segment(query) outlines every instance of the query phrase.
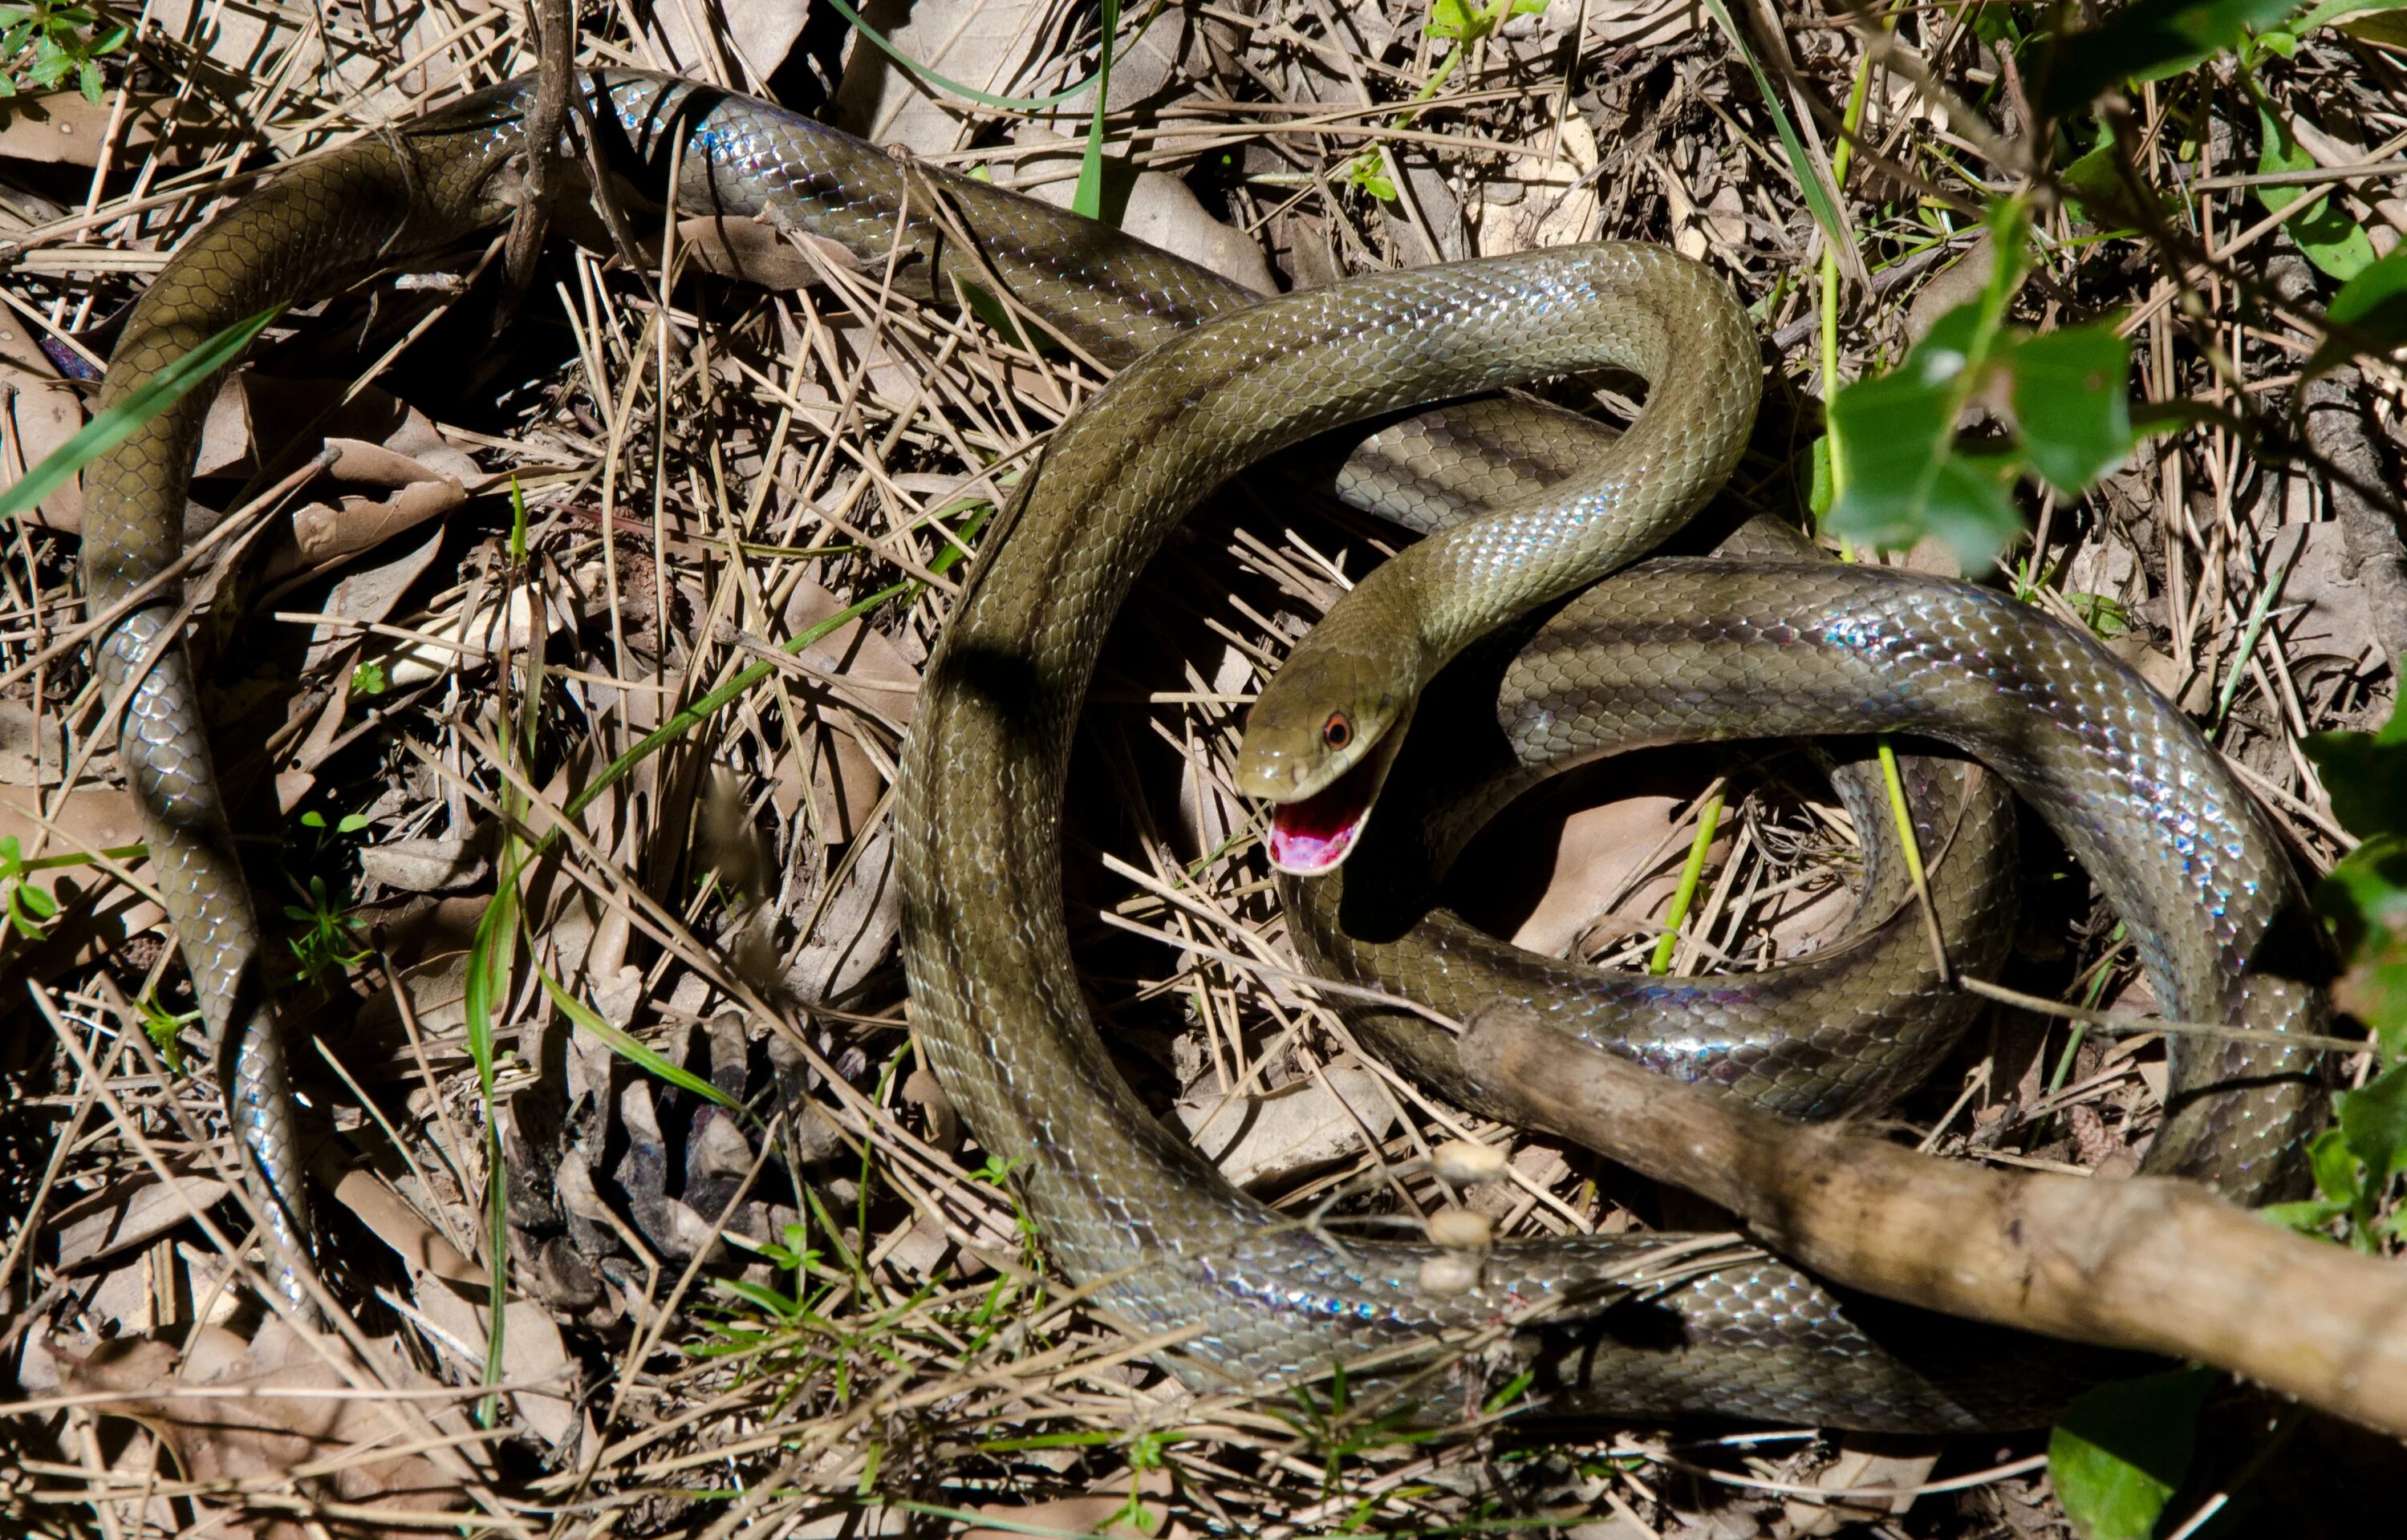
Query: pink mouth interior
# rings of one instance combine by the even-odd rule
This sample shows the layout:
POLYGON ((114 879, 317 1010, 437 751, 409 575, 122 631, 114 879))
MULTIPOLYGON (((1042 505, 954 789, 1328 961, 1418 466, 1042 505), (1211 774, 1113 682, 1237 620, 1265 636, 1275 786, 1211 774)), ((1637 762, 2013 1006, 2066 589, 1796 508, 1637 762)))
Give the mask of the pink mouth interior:
POLYGON ((1274 866, 1291 874, 1317 876, 1334 869, 1347 856, 1366 821, 1380 779, 1378 771, 1382 755, 1371 754, 1330 786, 1306 799, 1275 806, 1268 850, 1274 866))

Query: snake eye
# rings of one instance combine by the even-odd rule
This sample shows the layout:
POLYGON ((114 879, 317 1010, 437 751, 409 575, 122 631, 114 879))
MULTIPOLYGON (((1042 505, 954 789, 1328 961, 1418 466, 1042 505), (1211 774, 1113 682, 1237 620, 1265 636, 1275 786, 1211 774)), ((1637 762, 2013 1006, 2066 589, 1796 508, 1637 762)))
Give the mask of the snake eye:
POLYGON ((1354 736, 1351 721, 1345 712, 1337 712, 1331 714, 1324 724, 1322 733, 1324 743, 1332 750, 1343 750, 1350 743, 1354 736))

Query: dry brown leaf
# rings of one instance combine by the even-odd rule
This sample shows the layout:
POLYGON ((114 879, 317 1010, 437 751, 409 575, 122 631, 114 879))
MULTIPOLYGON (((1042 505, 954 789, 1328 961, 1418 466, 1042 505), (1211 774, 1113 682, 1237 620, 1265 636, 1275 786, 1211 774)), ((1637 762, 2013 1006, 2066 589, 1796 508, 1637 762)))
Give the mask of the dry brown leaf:
POLYGON ((1396 1113, 1373 1073, 1357 1067, 1332 1067, 1319 1074, 1262 1096, 1225 1097, 1213 1093, 1182 1100, 1175 1110, 1198 1149, 1218 1165, 1225 1177, 1240 1187, 1287 1179, 1360 1150, 1364 1130, 1382 1139, 1395 1124, 1396 1113))
POLYGON ((485 879, 489 867, 482 853, 468 840, 413 837, 362 847, 359 853, 363 876, 402 892, 421 893, 449 892, 471 886, 485 879))
MULTIPOLYGON (((34 360, 20 357, 14 347, 0 352, 0 477, 12 484, 81 430, 85 419, 81 394, 29 346, 34 360)), ((45 527, 71 531, 80 529, 81 502, 79 478, 70 478, 37 505, 31 520, 45 527)), ((23 323, 11 316, 5 330, 12 344, 23 323)))
POLYGON ((1102 1536, 1111 1540, 1148 1540, 1162 1533, 1170 1521, 1166 1503, 1173 1488, 1167 1472, 1155 1467, 1135 1476, 1140 1518, 1123 1518, 1130 1506, 1130 1477, 1125 1475, 1099 1484, 1086 1495, 1024 1505, 982 1504, 976 1511, 982 1517, 1008 1523, 1012 1528, 975 1526, 962 1532, 959 1540, 1024 1540, 1031 1533, 1102 1536))
POLYGON ((359 635, 351 627, 376 624, 389 619, 406 591, 431 568, 441 546, 443 531, 434 529, 414 547, 373 564, 353 567, 337 581, 323 601, 322 612, 352 625, 321 624, 315 629, 301 669, 305 676, 315 672, 337 649, 358 643, 359 635))
POLYGON ((1614 902, 1634 866, 1659 844, 1685 801, 1669 796, 1648 795, 1609 802, 1574 812, 1565 821, 1553 853, 1552 874, 1538 903, 1509 938, 1516 945, 1549 955, 1563 955, 1597 921, 1610 901, 1616 914, 1636 916, 1652 912, 1675 886, 1676 866, 1658 873, 1614 902))
MULTIPOLYGON (((59 1354, 62 1386, 71 1392, 117 1392, 118 1398, 93 1406, 95 1414, 133 1418, 162 1438, 187 1477, 199 1481, 249 1482, 411 1435, 390 1411, 363 1395, 297 1397, 274 1392, 339 1390, 347 1382, 281 1321, 270 1320, 247 1347, 235 1334, 213 1325, 193 1333, 192 1361, 178 1377, 179 1349, 168 1341, 136 1339, 107 1344, 84 1359, 59 1354), (256 1390, 257 1395, 205 1398, 174 1393, 177 1385, 256 1390)), ((410 1454, 365 1460, 296 1484, 305 1494, 358 1505, 452 1512, 465 1505, 460 1483, 427 1456, 410 1454)), ((264 1512, 227 1520, 227 1531, 275 1540, 306 1540, 312 1530, 295 1516, 264 1512)), ((397 1388, 427 1388, 429 1384, 396 1353, 387 1353, 381 1378, 397 1388)), ((420 1402, 429 1418, 449 1432, 466 1431, 457 1408, 420 1402)))
MULTIPOLYGON (((94 167, 109 141, 108 127, 120 101, 114 92, 93 104, 75 90, 10 97, 0 103, 0 157, 34 162, 94 167)), ((125 97, 124 114, 114 141, 116 157, 129 162, 155 152, 163 165, 182 167, 226 136, 213 125, 199 102, 135 92, 125 97)))
POLYGON ((182 1224, 195 1213, 205 1213, 228 1194, 225 1182, 197 1174, 180 1174, 169 1182, 148 1174, 107 1188, 60 1210, 48 1221, 55 1236, 60 1268, 72 1268, 147 1243, 182 1224))
POLYGON ((716 74, 709 66, 721 57, 719 48, 730 45, 756 79, 766 81, 785 61, 802 31, 809 11, 805 0, 742 0, 742 4, 687 7, 672 3, 649 7, 649 13, 658 26, 672 72, 691 74, 699 70, 716 74), (688 20, 688 16, 720 24, 707 45, 697 40, 688 20))
MULTIPOLYGON (((1846 1435, 1837 1458, 1816 1475, 1812 1484, 1826 1491, 1910 1491, 1927 1481, 1938 1459, 1938 1449, 1923 1451, 1913 1448, 1914 1440, 1886 1439, 1866 1440, 1858 1435, 1846 1435)), ((1907 1513, 1916 1500, 1912 1496, 1887 1497, 1868 1496, 1816 1502, 1793 1498, 1785 1505, 1787 1516, 1798 1536, 1835 1535, 1844 1528, 1907 1513)))
MULTIPOLYGON (((1144 170, 1133 178, 1116 223, 1130 235, 1195 262, 1257 292, 1270 293, 1277 287, 1258 242, 1213 217, 1182 180, 1163 173, 1144 170)), ((1070 207, 1080 173, 1083 147, 1077 142, 1025 122, 1014 128, 1014 142, 1044 152, 1018 160, 997 182, 1055 206, 1070 207)))
MULTIPOLYGON (((471 1372, 480 1367, 486 1349, 490 1278, 483 1268, 461 1253, 383 1181, 365 1170, 345 1172, 334 1185, 337 1200, 399 1255, 411 1277, 413 1297, 429 1321, 467 1351, 471 1372)), ((574 1382, 574 1369, 557 1325, 540 1302, 513 1298, 504 1306, 502 1377, 510 1382, 556 1381, 566 1391, 574 1382)), ((558 1447, 578 1428, 575 1404, 565 1395, 521 1390, 508 1396, 528 1427, 558 1447)))
MULTIPOLYGON (((1511 179, 1488 184, 1472 208, 1476 251, 1481 255, 1500 255, 1577 243, 1589 237, 1599 215, 1602 199, 1596 183, 1589 176, 1598 166, 1599 148, 1593 132, 1582 116, 1573 111, 1560 120, 1557 152, 1551 159, 1534 153, 1511 162, 1511 179)), ((1544 133, 1532 136, 1532 149, 1545 146, 1544 133)))
MULTIPOLYGON (((1050 0, 917 0, 899 25, 887 26, 884 33, 897 51, 925 67, 977 91, 1012 94, 1050 39, 1055 11, 1050 0)), ((834 97, 839 125, 876 145, 899 144, 923 155, 954 150, 961 136, 963 118, 960 109, 930 91, 878 49, 854 48, 834 97)))
POLYGON ((786 987, 804 1004, 817 1004, 840 998, 882 963, 899 934, 899 885, 895 880, 891 818, 879 820, 862 841, 846 875, 826 903, 816 927, 783 977, 786 987))

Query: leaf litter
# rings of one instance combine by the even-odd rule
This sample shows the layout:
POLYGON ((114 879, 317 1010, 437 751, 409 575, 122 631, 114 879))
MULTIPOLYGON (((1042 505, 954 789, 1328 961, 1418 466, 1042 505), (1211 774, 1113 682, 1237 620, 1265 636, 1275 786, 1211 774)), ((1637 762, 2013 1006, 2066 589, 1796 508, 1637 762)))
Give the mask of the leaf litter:
MULTIPOLYGON (((1190 1397, 1084 1308, 918 1063, 894 960, 889 792, 919 667, 993 500, 1097 382, 971 322, 882 303, 806 245, 700 220, 676 227, 676 274, 635 272, 556 242, 518 330, 463 340, 441 331, 459 287, 388 282, 289 321, 219 398, 205 502, 332 447, 330 470, 270 511, 286 562, 236 571, 195 643, 215 683, 220 764, 260 835, 269 909, 312 915, 303 1082, 337 1185, 320 1190, 336 1294, 354 1309, 341 1370, 261 1318, 223 1249, 244 1239, 179 968, 150 926, 141 866, 97 861, 116 789, 107 743, 88 744, 70 487, 14 533, 0 570, 9 831, 63 912, 6 959, 39 1005, 7 1050, 7 1344, 19 1390, 45 1410, 9 1420, 8 1522, 60 1533, 2064 1534, 2037 1438, 1902 1441, 1602 1430, 1413 1441, 1242 1394, 1190 1397), (676 747, 596 799, 522 897, 536 943, 502 1002, 496 1095, 487 1106, 466 1040, 466 957, 490 897, 506 783, 499 744, 534 743, 524 827, 538 836, 612 758, 776 643, 840 622, 676 747), (486 1281, 498 1260, 510 1391, 485 1411, 486 1281), (340 423, 310 421, 410 328, 429 334, 365 385, 340 423), (496 1258, 485 1196, 501 1151, 505 1255, 496 1258), (511 558, 512 490, 524 500, 527 560, 511 558)), ((1780 118, 1827 176, 1835 128, 1870 49, 1839 12, 1558 0, 1487 22, 1460 6, 1311 0, 1121 14, 1105 154, 1123 215, 1164 245, 1286 285, 1601 234, 1667 241, 1728 276, 1775 343, 1760 453, 1740 496, 1799 510, 1811 499, 1819 235, 1780 118)), ((2304 750, 2307 735, 2386 719, 2398 692, 2382 561, 2313 463, 2294 457, 2293 404, 2317 339, 2248 284, 2292 263, 2295 295, 2329 300, 2399 238, 2400 206, 2375 183, 2348 184, 2296 240, 2260 222, 2292 200, 2245 178, 2348 162, 2402 128, 2397 39, 2309 30, 2136 91, 2112 120, 2151 187, 2185 190, 2192 262, 2076 202, 2050 213, 2016 323, 2115 318, 2144 404, 2190 400, 2221 413, 2074 496, 2018 494, 2008 579, 2031 601, 2088 626, 2201 718, 2320 869, 2353 845, 2304 750)), ((1626 1178, 1527 1137, 1501 1177, 1449 1189, 1429 1172, 1432 1146, 1503 1137, 1360 1062, 1288 958, 1249 812, 1229 790, 1243 708, 1286 645, 1393 537, 1251 477, 1225 496, 1118 626, 1073 784, 1070 916, 1123 1069, 1232 1175, 1303 1208, 1419 1219, 1465 1199, 1506 1235, 1640 1227, 1664 1216, 1626 1178)), ((11 478, 80 417, 84 357, 236 168, 235 143, 284 154, 533 65, 518 9, 470 4, 385 18, 158 5, 125 110, 0 104, 11 478), (101 130, 69 155, 42 134, 68 120, 101 130)), ((585 19, 592 60, 768 87, 880 138, 1065 202, 1093 105, 1091 11, 976 0, 921 5, 889 36, 904 54, 988 94, 1063 101, 992 109, 916 79, 802 6, 666 6, 634 31, 618 11, 585 19)), ((1809 946, 1844 914, 1853 832, 1811 778, 1754 763, 1688 761, 1665 789, 1602 795, 1486 879, 1521 894, 1520 936, 1550 949, 1643 962, 1705 786, 1733 772, 1681 965, 1749 968, 1809 946)), ((1978 205, 2021 169, 2030 108, 2008 7, 1899 11, 1844 199, 1869 284, 1846 284, 1834 353, 1841 382, 1874 374, 1980 288, 1978 205)), ((2000 1014, 1900 1113, 1927 1148, 2008 1164, 2126 1169, 2162 1092, 2160 1051, 2000 1014)), ((2036 904, 2010 983, 2145 1009, 2129 949, 2077 874, 2035 841, 2036 904)), ((2403 442, 2395 365, 2360 360, 2342 404, 2381 476, 2403 442)))

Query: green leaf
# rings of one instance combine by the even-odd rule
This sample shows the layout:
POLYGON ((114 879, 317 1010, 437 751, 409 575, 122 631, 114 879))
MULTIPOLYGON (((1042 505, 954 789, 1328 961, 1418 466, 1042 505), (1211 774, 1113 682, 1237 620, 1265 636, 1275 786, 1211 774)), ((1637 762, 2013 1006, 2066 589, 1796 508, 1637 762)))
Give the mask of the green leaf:
POLYGON ((2318 27, 2333 24, 2344 19, 2371 13, 2394 11, 2407 7, 2407 0, 2324 0, 2290 24, 2288 30, 2297 35, 2302 35, 2318 27))
POLYGON ((2266 1205, 2256 1212, 2272 1222, 2303 1234, 2313 1234, 2322 1230, 2334 1220, 2349 1212, 2351 1208, 2348 1203, 2319 1199, 2313 1199, 2266 1205))
POLYGON ((224 329, 163 370, 123 400, 99 415, 0 495, 0 518, 15 518, 30 511, 88 463, 126 438, 241 355, 256 335, 282 313, 279 304, 224 329))
POLYGON ((2369 1185, 2377 1191, 2394 1176, 2407 1169, 2407 1061, 2395 1065, 2367 1085, 2337 1097, 2339 1128, 2352 1154, 2367 1167, 2369 1185))
POLYGON ((2360 1189, 2360 1163, 2349 1150, 2345 1139, 2338 1128, 2326 1128, 2309 1144, 2309 1160, 2317 1190, 2325 1199, 2344 1208, 2354 1202, 2360 1189))
POLYGON ((2089 323, 2032 336, 2016 347, 2008 365, 2013 377, 2012 405, 2025 453, 2032 467, 2062 494, 2072 497, 2127 460, 2133 444, 2127 384, 2129 345, 2106 323, 2089 323))
POLYGON ((1829 529, 1849 541, 1883 549, 1906 548, 1929 534, 1945 541, 1968 572, 1985 571, 2023 528, 2007 488, 2016 462, 2009 457, 1963 454, 1955 445, 1956 419, 1991 345, 1984 340, 1984 302, 1972 302, 1943 316, 1897 372, 1851 384, 1838 392, 1829 407, 1843 491, 1829 514, 1829 529))
POLYGON ((2333 330, 2312 357, 2304 372, 2311 376, 2334 367, 2361 350, 2386 353, 2407 342, 2407 247, 2369 263, 2348 278, 2327 310, 2327 321, 2333 330))
POLYGON ((2407 1062, 2407 839, 2387 835, 2365 842, 2337 866, 2314 892, 2314 907, 2329 925, 2344 954, 2344 970, 2331 989, 2334 1007, 2366 1024, 2390 1063, 2407 1062))
POLYGON ((2310 735, 2302 744, 2309 758, 2317 765, 2335 816, 2357 837, 2366 841, 2381 835, 2407 835, 2407 711, 2395 706, 2386 723, 2374 733, 2333 732, 2310 735))
POLYGON ((1101 219, 1103 197, 1103 149, 1105 139, 1105 121, 1112 60, 1110 47, 1118 24, 1119 0, 1101 0, 1100 26, 1104 42, 1098 64, 1094 105, 1084 147, 1080 176, 1073 195, 1072 211, 1089 219, 1101 219))
POLYGON ((2252 30, 2278 22, 2297 8, 2296 0, 2138 0, 2111 15, 2100 27, 2068 36, 2054 52, 2052 68, 2040 97, 2044 116, 2060 117, 2126 79, 2151 80, 2184 73, 2217 51, 2237 47, 2252 30))
MULTIPOLYGON (((2300 187, 2267 186, 2255 190, 2258 201, 2272 214, 2289 208, 2304 197, 2319 197, 2320 206, 2289 221, 2291 235, 2317 268, 2344 282, 2355 277, 2375 261, 2375 251, 2366 232, 2328 191, 2300 187)), ((2286 121, 2276 118, 2261 103, 2258 108, 2261 148, 2257 169, 2262 174, 2313 170, 2319 164, 2296 140, 2286 121)))
POLYGON ((2194 1445, 2198 1413, 2206 1393, 2218 1378, 2214 1370, 2184 1370, 2101 1385, 2082 1395, 2053 1432, 2048 1453, 2050 1477, 2067 1516, 2083 1540, 2148 1540, 2166 1503, 2186 1475, 2194 1445))

